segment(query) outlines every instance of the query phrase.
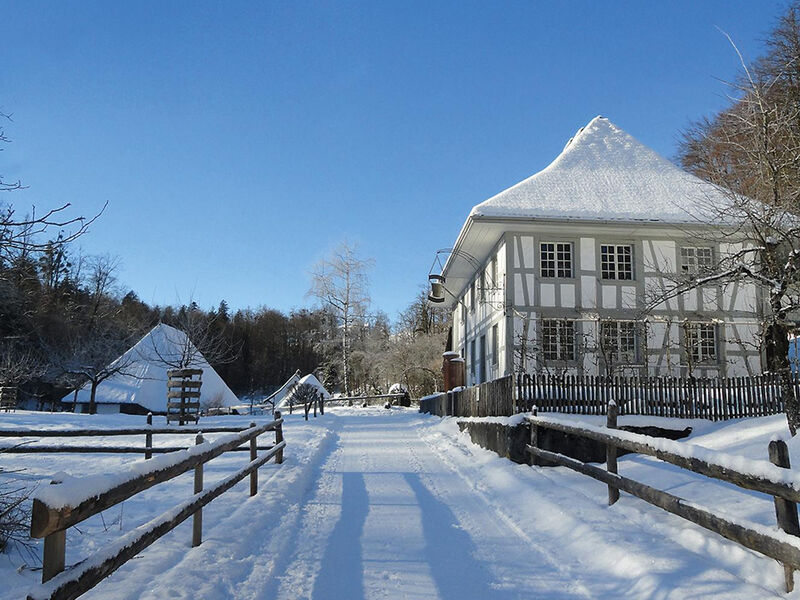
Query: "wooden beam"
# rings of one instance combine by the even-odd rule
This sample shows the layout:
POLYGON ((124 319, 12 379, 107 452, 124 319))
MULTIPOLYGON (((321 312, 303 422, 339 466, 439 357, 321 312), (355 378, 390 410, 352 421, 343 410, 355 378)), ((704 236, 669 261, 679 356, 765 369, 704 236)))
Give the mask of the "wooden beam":
MULTIPOLYGON (((800 490, 786 484, 755 475, 740 473, 716 464, 694 457, 687 457, 664 450, 658 449, 650 445, 645 441, 633 440, 583 427, 549 421, 540 417, 529 418, 530 422, 542 427, 580 436, 606 444, 612 444, 619 448, 623 448, 632 452, 656 457, 666 462, 703 475, 732 483, 744 488, 779 497, 796 502, 800 501, 800 490)), ((625 434, 643 440, 648 440, 647 436, 631 433, 625 434)))
POLYGON ((165 468, 153 470, 142 474, 86 500, 73 507, 51 508, 39 499, 33 501, 30 537, 41 538, 57 530, 65 529, 117 504, 150 487, 171 479, 234 448, 265 432, 273 429, 282 424, 282 419, 244 432, 235 439, 223 444, 218 444, 199 454, 187 456, 184 460, 165 468))
POLYGON ((5 437, 85 437, 142 435, 151 434, 174 434, 219 433, 231 432, 236 433, 246 430, 248 427, 219 426, 217 427, 159 427, 155 428, 151 427, 108 429, 53 430, 49 429, 0 429, 0 438, 5 437))
POLYGON ((752 550, 796 568, 800 568, 800 547, 777 539, 755 530, 718 516, 681 498, 619 475, 610 473, 603 469, 560 454, 539 449, 528 445, 528 451, 537 456, 571 469, 627 492, 666 511, 690 521, 752 550))
MULTIPOLYGON (((192 501, 165 513, 144 526, 133 531, 124 537, 125 545, 112 556, 104 559, 94 560, 90 558, 55 577, 49 582, 34 590, 27 596, 28 600, 72 600, 80 596, 161 537, 176 527, 196 512, 246 477, 253 470, 259 468, 271 458, 283 450, 286 443, 282 443, 263 456, 252 462, 236 473, 203 492, 192 501)), ((96 555, 103 557, 106 553, 101 549, 96 555)))
MULTIPOLYGON (((186 450, 190 447, 184 446, 139 447, 133 446, 83 446, 73 445, 33 446, 23 445, 5 448, 0 446, 0 453, 13 454, 35 454, 39 453, 52 454, 76 454, 81 453, 94 454, 98 453, 121 454, 145 454, 146 459, 148 454, 164 454, 186 450)), ((242 446, 229 450, 234 452, 241 451, 249 451, 249 446, 242 446)), ((258 446, 258 450, 272 449, 272 445, 258 446)))

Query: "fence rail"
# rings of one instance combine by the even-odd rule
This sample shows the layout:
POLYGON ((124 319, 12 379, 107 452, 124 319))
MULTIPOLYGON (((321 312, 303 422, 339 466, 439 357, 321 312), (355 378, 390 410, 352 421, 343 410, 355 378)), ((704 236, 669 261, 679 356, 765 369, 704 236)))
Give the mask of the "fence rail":
POLYGON ((573 424, 555 421, 534 414, 528 419, 531 426, 530 443, 526 449, 541 464, 553 464, 566 467, 608 484, 609 505, 619 500, 619 490, 624 491, 660 508, 694 523, 753 550, 783 563, 786 591, 793 591, 793 571, 800 568, 800 540, 787 536, 780 537, 769 533, 761 526, 736 521, 715 514, 709 509, 618 474, 616 456, 617 448, 624 448, 642 454, 653 456, 683 469, 731 483, 741 488, 757 491, 773 496, 779 528, 792 536, 800 535, 796 503, 800 498, 800 477, 791 471, 786 443, 777 439, 769 443, 770 464, 765 461, 743 461, 741 457, 711 451, 688 444, 661 440, 644 435, 616 431, 617 405, 610 403, 606 428, 577 423, 573 424), (538 432, 540 428, 550 429, 606 443, 607 451, 606 469, 540 448, 538 432), (731 467, 735 463, 741 465, 742 473, 731 467))
MULTIPOLYGON (((748 417, 764 416, 784 412, 781 376, 773 374, 767 374, 749 377, 722 378, 668 377, 614 377, 569 375, 559 376, 548 374, 519 374, 516 385, 517 411, 524 412, 535 406, 542 412, 555 412, 575 414, 604 414, 609 401, 614 400, 621 414, 631 414, 683 418, 700 418, 714 421, 748 417)), ((791 384, 796 397, 800 397, 800 377, 793 374, 791 384)))
POLYGON ((195 447, 172 456, 152 460, 152 467, 144 469, 137 465, 128 469, 128 474, 110 478, 102 477, 100 482, 93 476, 71 479, 67 482, 54 481, 52 485, 40 490, 34 499, 31 522, 31 537, 44 539, 42 585, 29 595, 28 599, 73 599, 86 592, 130 559, 189 517, 194 517, 192 546, 200 545, 202 535, 202 507, 246 477, 250 476, 250 496, 257 494, 259 468, 273 457, 278 464, 282 463, 285 445, 280 412, 276 412, 274 421, 259 426, 252 422, 250 427, 209 444, 204 442, 202 434, 197 434, 195 447), (194 496, 182 504, 169 511, 68 570, 64 572, 67 529, 157 484, 167 481, 194 469, 194 496), (235 450, 249 442, 250 462, 237 472, 208 489, 203 489, 203 465, 226 452, 235 450), (275 444, 259 458, 257 436, 269 431, 275 431, 275 444), (122 483, 105 483, 122 479, 122 483))

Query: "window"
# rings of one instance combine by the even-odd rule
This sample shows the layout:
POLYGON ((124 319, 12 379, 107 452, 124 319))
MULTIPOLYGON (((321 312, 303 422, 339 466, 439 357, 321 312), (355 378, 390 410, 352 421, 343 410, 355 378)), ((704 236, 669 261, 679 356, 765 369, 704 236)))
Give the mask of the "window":
POLYGON ((486 280, 485 271, 482 270, 480 275, 479 292, 479 297, 482 302, 485 302, 486 296, 486 280))
POLYGON ((540 244, 540 269, 541 277, 546 278, 573 278, 573 271, 572 244, 559 242, 546 242, 540 244))
POLYGON ((542 322, 542 353, 545 360, 551 360, 571 361, 575 360, 575 330, 573 321, 553 319, 544 319, 542 322))
POLYGON ((688 325, 685 329, 687 350, 690 352, 692 362, 715 362, 717 357, 716 346, 716 330, 713 324, 698 323, 688 325))
POLYGON ((496 323, 492 328, 491 341, 492 339, 492 366, 497 367, 499 363, 499 329, 496 323))
POLYGON ((476 301, 475 289, 476 285, 474 280, 471 284, 470 289, 470 311, 475 311, 476 301))
POLYGON ((704 247, 682 247, 680 251, 681 253, 681 269, 682 273, 691 274, 695 274, 708 271, 712 268, 713 262, 712 249, 704 247))
POLYGON ((498 277, 498 273, 497 256, 494 256, 490 264, 490 285, 494 288, 498 288, 498 283, 497 281, 498 277))
POLYGON ((476 375, 476 364, 477 360, 476 351, 476 341, 474 338, 470 343, 470 370, 474 383, 474 379, 476 375))
POLYGON ((628 321, 602 321, 600 327, 601 357, 609 364, 633 364, 638 363, 636 323, 628 321))
POLYGON ((480 354, 479 359, 479 377, 478 382, 482 383, 486 381, 486 336, 482 335, 480 338, 479 349, 480 354))
POLYGON ((633 280, 632 246, 628 245, 600 245, 601 257, 601 278, 605 280, 633 280))

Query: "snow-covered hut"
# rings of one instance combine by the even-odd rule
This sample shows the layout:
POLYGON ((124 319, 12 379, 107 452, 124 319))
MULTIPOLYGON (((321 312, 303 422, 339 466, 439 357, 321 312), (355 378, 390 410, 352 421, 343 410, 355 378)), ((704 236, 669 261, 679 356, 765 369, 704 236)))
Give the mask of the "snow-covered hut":
POLYGON ((555 371, 565 373, 616 373, 646 375, 685 375, 690 367, 696 375, 746 375, 762 368, 758 348, 760 300, 754 285, 745 282, 726 286, 713 283, 659 303, 643 317, 648 297, 658 293, 675 273, 685 277, 700 273, 720 256, 737 252, 752 241, 736 233, 719 242, 721 235, 708 235, 709 228, 724 227, 708 208, 731 201, 723 191, 687 173, 603 117, 595 117, 571 138, 559 156, 543 170, 471 208, 441 274, 449 296, 431 292, 434 299, 449 301, 454 316, 451 348, 466 359, 467 384, 475 384, 518 371, 555 371))
POLYGON ((288 406, 293 400, 295 390, 300 386, 304 384, 308 384, 317 389, 318 393, 321 393, 324 400, 327 400, 331 398, 330 394, 317 378, 312 374, 308 374, 299 379, 297 385, 293 387, 291 391, 284 397, 280 403, 276 402, 275 407, 276 409, 280 409, 285 406, 288 406))
MULTIPOLYGON (((124 354, 113 363, 125 365, 121 371, 98 385, 95 398, 98 413, 111 413, 144 414, 148 412, 165 413, 167 409, 167 373, 182 356, 192 356, 189 368, 203 369, 200 403, 229 407, 238 404, 238 399, 218 374, 195 348, 184 332, 164 324, 159 324, 124 354)), ((77 412, 87 412, 90 399, 90 383, 77 390, 77 412)), ((75 400, 75 391, 61 399, 64 404, 72 404, 75 400)))

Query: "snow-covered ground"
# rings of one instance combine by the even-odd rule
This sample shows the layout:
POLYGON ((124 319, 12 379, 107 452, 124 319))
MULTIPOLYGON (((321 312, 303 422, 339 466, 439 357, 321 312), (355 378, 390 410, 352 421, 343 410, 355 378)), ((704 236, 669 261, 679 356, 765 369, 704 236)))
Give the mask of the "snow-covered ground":
MULTIPOLYGON (((87 594, 84 598, 165 598, 324 599, 423 598, 450 600, 533 598, 738 598, 799 597, 782 593, 782 568, 776 563, 625 494, 614 507, 606 506, 606 486, 565 469, 518 466, 470 443, 451 418, 441 419, 401 409, 337 407, 316 420, 288 414, 284 433, 288 444, 284 466, 269 463, 261 471, 258 496, 249 498, 246 480, 205 508, 203 545, 191 550, 191 524, 182 524, 87 594)), ((774 510, 768 497, 688 473, 654 459, 627 456, 620 459, 620 472, 732 516, 774 527, 774 510)), ((116 537, 191 496, 191 473, 158 486, 69 530, 67 564, 74 564, 116 537)), ((783 416, 720 423, 673 421, 676 426, 694 425, 691 443, 764 460, 769 438, 786 430, 783 416)), ((15 475, 27 483, 46 484, 54 472, 97 473, 137 459, 122 455, 4 455, 3 469, 26 469, 15 475)), ((144 417, 25 413, 0 414, 0 427, 112 427, 140 425, 144 417)), ((30 557, 13 552, 0 557, 0 598, 21 598, 40 578, 30 557)), ((230 453, 207 464, 206 481, 222 478, 247 462, 246 453, 230 453)), ((249 424, 251 417, 205 418, 200 424, 249 424)), ((156 436, 156 444, 174 445, 192 436, 156 436)), ((800 445, 790 444, 794 462, 800 465, 800 445)), ((141 439, 110 438, 109 443, 142 443, 141 439)), ((602 418, 574 417, 600 425, 602 418)))

